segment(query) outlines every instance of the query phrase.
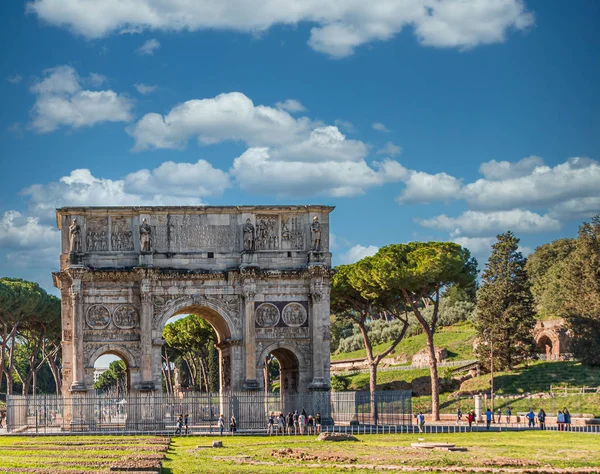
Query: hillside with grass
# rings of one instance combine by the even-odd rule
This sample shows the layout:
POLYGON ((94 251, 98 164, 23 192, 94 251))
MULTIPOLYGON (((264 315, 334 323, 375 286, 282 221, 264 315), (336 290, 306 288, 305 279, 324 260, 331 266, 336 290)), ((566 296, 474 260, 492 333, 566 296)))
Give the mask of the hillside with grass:
MULTIPOLYGON (((437 348, 446 348, 448 352, 448 360, 465 360, 474 358, 472 350, 473 344, 475 337, 475 330, 471 323, 467 322, 463 322, 451 326, 440 328, 435 335, 434 340, 437 348)), ((409 362, 415 354, 426 347, 426 338, 425 334, 416 335, 404 338, 389 357, 404 355, 409 362)), ((365 358, 366 356, 365 348, 351 352, 332 354, 331 361, 365 358)), ((374 354, 382 353, 389 346, 389 342, 376 345, 373 347, 374 354)))

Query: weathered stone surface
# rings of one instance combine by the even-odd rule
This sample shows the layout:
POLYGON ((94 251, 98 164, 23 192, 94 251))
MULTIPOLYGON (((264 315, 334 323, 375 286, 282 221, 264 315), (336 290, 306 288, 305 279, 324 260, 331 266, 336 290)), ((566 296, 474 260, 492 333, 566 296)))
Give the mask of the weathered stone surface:
POLYGON ((317 440, 322 441, 360 441, 354 436, 349 434, 341 433, 327 432, 323 432, 318 436, 317 440))
POLYGON ((222 448, 223 446, 223 445, 222 441, 219 441, 215 440, 213 441, 212 442, 212 447, 215 448, 222 448))
POLYGON ((262 389, 265 356, 273 353, 281 361, 281 385, 284 390, 301 392, 329 387, 329 285, 331 274, 331 254, 329 250, 329 214, 334 208, 326 206, 254 206, 216 207, 72 207, 57 209, 57 219, 62 238, 61 270, 53 274, 55 286, 61 290, 64 368, 63 375, 64 396, 70 397, 73 392, 90 390, 93 385, 94 362, 101 354, 110 353, 120 356, 128 367, 131 391, 147 393, 162 386, 161 360, 162 330, 168 319, 177 314, 197 314, 211 324, 218 335, 221 372, 221 388, 225 390, 262 389))

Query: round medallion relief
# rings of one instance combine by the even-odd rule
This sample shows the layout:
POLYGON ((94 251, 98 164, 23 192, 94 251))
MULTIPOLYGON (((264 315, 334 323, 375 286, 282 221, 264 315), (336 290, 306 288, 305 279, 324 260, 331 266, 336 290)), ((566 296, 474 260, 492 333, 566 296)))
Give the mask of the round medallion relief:
POLYGON ((303 325, 307 319, 307 315, 306 310, 302 304, 298 303, 290 303, 286 305, 282 312, 282 318, 286 325, 292 327, 298 327, 303 325))
POLYGON ((110 312, 104 305, 96 304, 89 307, 86 314, 86 321, 89 327, 93 329, 103 329, 109 326, 110 320, 110 312))
POLYGON ((280 316, 278 308, 274 305, 270 303, 263 303, 258 306, 255 312, 255 317, 257 324, 261 327, 274 327, 278 323, 280 316))
POLYGON ((129 305, 121 305, 114 310, 113 317, 113 321, 116 327, 123 329, 130 329, 134 328, 137 324, 138 320, 137 310, 133 306, 129 305))

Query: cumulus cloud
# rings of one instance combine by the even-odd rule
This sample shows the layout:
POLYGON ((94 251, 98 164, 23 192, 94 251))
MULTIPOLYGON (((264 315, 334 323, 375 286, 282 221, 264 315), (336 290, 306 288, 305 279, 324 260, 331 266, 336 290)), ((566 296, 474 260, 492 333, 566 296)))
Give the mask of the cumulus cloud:
POLYGON ((156 50, 160 49, 161 45, 159 41, 155 39, 151 39, 146 41, 135 51, 139 54, 142 55, 153 55, 156 50))
POLYGON ((339 259, 342 264, 349 264, 354 263, 368 256, 374 255, 379 249, 379 247, 371 245, 365 247, 361 245, 355 245, 346 252, 340 255, 339 259))
POLYGON ((430 174, 425 172, 410 170, 403 179, 405 187, 396 200, 402 204, 424 204, 440 200, 445 201, 455 199, 462 186, 461 181, 456 178, 445 173, 430 174))
POLYGON ((276 102, 275 106, 280 109, 282 109, 292 113, 302 112, 307 110, 304 105, 297 100, 293 99, 288 99, 284 101, 276 102))
POLYGON ((83 81, 71 66, 60 66, 55 68, 45 70, 42 79, 36 82, 31 88, 31 92, 36 95, 36 100, 31 112, 32 118, 31 127, 39 133, 46 133, 51 132, 62 126, 76 128, 94 125, 101 122, 125 122, 130 121, 132 117, 131 113, 132 103, 129 99, 110 90, 93 91, 82 89, 81 82, 97 83, 104 76, 94 75, 83 81))
POLYGON ((379 122, 376 122, 372 124, 372 128, 375 130, 382 132, 390 132, 390 131, 384 124, 379 122))
POLYGON ((148 85, 141 83, 139 84, 134 84, 135 89, 142 95, 146 95, 150 94, 154 92, 158 89, 158 85, 148 85))
POLYGON ((456 217, 449 217, 445 214, 429 219, 417 219, 417 222, 426 227, 449 231, 454 236, 482 237, 504 232, 510 230, 519 233, 527 233, 555 231, 560 229, 560 222, 546 215, 540 215, 528 210, 517 209, 506 211, 487 212, 467 211, 456 217))
POLYGON ((381 155, 395 156, 398 155, 402 152, 402 148, 399 146, 394 144, 390 141, 388 141, 383 147, 378 150, 377 150, 376 154, 381 155))
POLYGON ((537 156, 531 156, 522 159, 517 162, 502 161, 500 162, 493 160, 481 164, 479 170, 482 175, 488 180, 493 181, 498 181, 517 178, 531 174, 537 167, 545 165, 542 158, 537 156))
MULTIPOLYGON (((22 190, 21 194, 27 198, 30 211, 33 215, 49 221, 52 220, 55 208, 66 206, 131 206, 154 205, 196 205, 202 203, 198 197, 173 194, 173 190, 177 187, 178 180, 183 178, 180 172, 166 185, 159 166, 159 171, 140 170, 141 172, 133 173, 122 179, 115 180, 95 177, 89 169, 77 169, 56 181, 45 184, 35 184, 22 190), (144 188, 144 176, 148 185, 144 188), (165 187, 158 187, 162 183, 165 187)), ((196 182, 196 190, 203 185, 196 182)), ((181 184, 190 184, 184 178, 181 184)))
POLYGON ((40 224, 39 218, 35 217, 28 217, 15 210, 11 210, 5 212, 0 221, 0 246, 5 248, 14 249, 29 249, 47 246, 48 242, 57 241, 60 239, 58 231, 51 226, 40 224))
POLYGON ((305 118, 296 119, 286 111, 268 106, 255 106, 251 99, 239 92, 221 94, 213 98, 188 101, 178 105, 165 115, 153 113, 146 114, 133 126, 128 131, 135 140, 134 150, 138 151, 151 148, 182 148, 191 137, 196 137, 200 143, 212 144, 227 140, 238 140, 253 145, 269 145, 293 140, 302 133, 310 130, 311 122, 305 118))
POLYGON ((101 0, 93 2, 86 0, 30 0, 26 9, 52 25, 64 27, 89 38, 98 38, 124 31, 175 31, 212 29, 262 33, 277 24, 292 25, 307 23, 312 26, 308 43, 314 50, 336 57, 352 55, 356 48, 364 44, 391 39, 406 27, 411 27, 420 43, 426 46, 466 49, 485 44, 503 42, 509 30, 525 30, 534 23, 534 15, 527 10, 523 0, 408 0, 401 2, 394 0, 373 0, 369 2, 359 2, 352 0, 339 0, 331 2, 283 0, 276 2, 268 0, 198 0, 194 2, 175 0, 168 2, 161 0, 101 0))
MULTIPOLYGON (((461 197, 473 208, 483 210, 502 210, 525 207, 550 208, 571 200, 599 196, 600 162, 588 158, 574 157, 561 164, 551 167, 538 164, 534 166, 528 162, 529 173, 522 170, 514 171, 523 161, 517 163, 515 167, 504 167, 504 175, 497 165, 492 166, 492 175, 496 178, 500 176, 508 176, 500 180, 481 179, 465 186, 461 193, 461 197)), ((491 169, 485 168, 485 172, 489 174, 491 169)))
POLYGON ((177 163, 170 161, 163 163, 153 170, 143 169, 126 176, 124 189, 129 192, 145 196, 161 195, 176 196, 201 197, 220 195, 227 188, 231 186, 228 174, 222 170, 214 168, 211 164, 204 160, 200 160, 196 163, 177 163))

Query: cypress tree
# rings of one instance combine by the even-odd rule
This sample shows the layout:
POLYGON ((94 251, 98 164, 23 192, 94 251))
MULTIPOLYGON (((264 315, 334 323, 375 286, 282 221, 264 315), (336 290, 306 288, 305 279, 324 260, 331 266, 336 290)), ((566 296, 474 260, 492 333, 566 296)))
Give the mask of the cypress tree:
POLYGON ((585 223, 580 227, 574 250, 563 266, 564 272, 561 281, 561 300, 563 301, 565 318, 573 335, 572 350, 574 356, 589 365, 600 366, 600 216, 596 215, 590 223, 585 223))
POLYGON ((510 231, 497 236, 497 241, 492 247, 492 251, 482 276, 482 283, 477 295, 476 327, 478 333, 479 343, 476 350, 482 365, 487 368, 490 364, 490 347, 493 351, 494 369, 509 370, 532 354, 534 346, 533 331, 536 322, 532 295, 525 268, 526 260, 518 249, 519 239, 510 231))

